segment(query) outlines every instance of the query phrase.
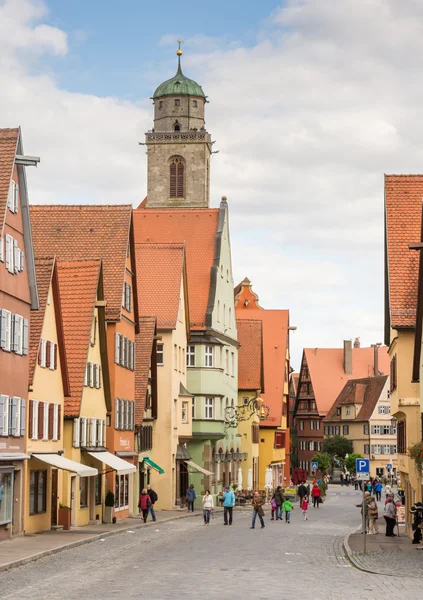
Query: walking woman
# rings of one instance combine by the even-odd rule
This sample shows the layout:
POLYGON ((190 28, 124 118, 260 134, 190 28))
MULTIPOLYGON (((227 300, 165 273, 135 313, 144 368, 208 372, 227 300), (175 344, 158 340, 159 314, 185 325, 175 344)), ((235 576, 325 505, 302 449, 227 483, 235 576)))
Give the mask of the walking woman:
POLYGON ((196 493, 194 488, 194 484, 190 484, 189 489, 188 487, 186 498, 187 502, 188 512, 194 512, 194 503, 196 499, 196 493))
POLYGON ((368 526, 369 535, 371 535, 379 533, 377 524, 378 516, 378 508, 376 500, 373 496, 369 496, 368 498, 367 511, 369 527, 368 526))
POLYGON ((214 505, 213 496, 211 495, 209 490, 206 490, 204 495, 202 499, 203 508, 204 524, 208 526, 210 522, 210 518, 211 512, 214 508, 214 505))
POLYGON ((260 495, 257 490, 254 494, 252 501, 253 510, 252 525, 250 529, 255 529, 255 522, 258 514, 260 520, 261 528, 265 527, 263 518, 264 514, 263 507, 264 501, 260 495))
POLYGON ((397 513, 397 508, 393 500, 393 496, 388 496, 386 501, 384 513, 384 517, 386 524, 386 536, 391 537, 395 537, 394 528, 395 528, 397 513))
POLYGON ((316 482, 312 487, 311 495, 313 499, 313 507, 319 507, 319 505, 321 501, 321 491, 319 486, 316 482))
POLYGON ((139 498, 138 508, 142 511, 144 524, 145 523, 146 523, 150 507, 152 506, 151 499, 145 488, 143 488, 139 498))

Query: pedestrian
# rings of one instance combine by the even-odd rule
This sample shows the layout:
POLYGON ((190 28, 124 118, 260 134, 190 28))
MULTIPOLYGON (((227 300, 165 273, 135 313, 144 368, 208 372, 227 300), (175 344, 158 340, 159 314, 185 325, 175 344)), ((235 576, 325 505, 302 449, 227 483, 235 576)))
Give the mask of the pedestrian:
MULTIPOLYGON (((365 491, 364 494, 364 509, 365 527, 365 531, 368 532, 369 528, 369 514, 368 510, 369 498, 371 498, 370 493, 371 492, 365 491)), ((363 516, 363 502, 354 506, 359 507, 361 508, 361 513, 363 516)), ((373 500, 375 499, 372 496, 373 500)))
POLYGON ((369 531, 369 535, 378 534, 379 532, 377 523, 378 517, 378 508, 377 503, 374 497, 370 495, 368 498, 367 510, 368 514, 369 531))
POLYGON ((357 479, 357 477, 355 477, 354 480, 354 487, 356 491, 359 489, 359 483, 357 479))
POLYGON ((392 489, 390 485, 388 484, 386 484, 385 487, 385 492, 386 500, 388 496, 392 494, 392 489))
POLYGON ((294 507, 292 503, 292 502, 287 499, 286 498, 283 504, 283 510, 285 514, 285 519, 286 523, 290 524, 290 514, 294 507))
POLYGON ((312 488, 311 495, 313 499, 313 507, 319 507, 319 505, 321 501, 321 492, 320 488, 316 482, 312 488))
POLYGON ((194 503, 196 499, 196 493, 194 488, 194 484, 190 484, 189 488, 187 490, 186 498, 187 502, 188 512, 194 512, 194 503))
POLYGON ((253 508, 252 525, 250 529, 255 529, 255 522, 258 514, 261 524, 261 529, 265 527, 263 516, 264 518, 264 513, 263 508, 264 500, 260 495, 258 491, 256 491, 253 496, 252 503, 253 508))
POLYGON ((210 516, 214 506, 213 496, 211 495, 209 490, 206 490, 202 500, 203 507, 204 525, 208 526, 210 522, 210 516))
POLYGON ((224 517, 224 525, 232 525, 233 515, 233 508, 235 505, 235 493, 231 490, 229 486, 225 486, 224 491, 223 497, 224 517))
POLYGON ((308 494, 307 486, 305 485, 305 481, 302 481, 299 486, 297 490, 297 495, 299 496, 300 502, 301 503, 302 501, 308 494))
POLYGON ((305 522, 307 519, 308 504, 309 505, 308 499, 305 497, 302 501, 300 506, 304 517, 305 522))
POLYGON ((273 494, 270 504, 271 506, 271 519, 269 520, 275 520, 274 518, 276 511, 276 505, 275 494, 273 494))
MULTIPOLYGON (((274 496, 276 507, 276 520, 282 520, 282 508, 284 500, 284 495, 281 486, 277 486, 274 496)), ((305 489, 301 490, 306 493, 306 486, 301 486, 305 489)))
POLYGON ((147 492, 148 491, 144 488, 143 488, 140 495, 139 500, 138 507, 142 512, 144 524, 145 522, 146 524, 149 511, 151 504, 151 499, 147 492))
POLYGON ((386 501, 384 513, 384 517, 386 524, 386 537, 396 537, 394 530, 396 522, 397 508, 393 500, 393 495, 388 496, 386 501))
POLYGON ((378 480, 374 486, 374 488, 376 499, 376 501, 381 501, 381 497, 383 485, 381 485, 383 484, 379 481, 378 480))
POLYGON ((156 521, 156 517, 154 509, 154 505, 157 501, 158 500, 158 496, 156 492, 152 489, 150 484, 148 484, 147 487, 147 492, 150 497, 151 505, 149 508, 149 511, 151 515, 154 522, 156 521))
POLYGON ((340 477, 340 481, 342 487, 344 484, 344 475, 341 471, 340 477))

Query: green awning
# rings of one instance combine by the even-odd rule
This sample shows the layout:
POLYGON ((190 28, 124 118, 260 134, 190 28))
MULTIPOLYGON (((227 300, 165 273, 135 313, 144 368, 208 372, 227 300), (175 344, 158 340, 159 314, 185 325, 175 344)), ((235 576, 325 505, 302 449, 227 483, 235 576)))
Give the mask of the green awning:
POLYGON ((155 470, 160 474, 164 474, 164 470, 158 465, 150 459, 148 458, 144 458, 144 461, 142 461, 155 470))

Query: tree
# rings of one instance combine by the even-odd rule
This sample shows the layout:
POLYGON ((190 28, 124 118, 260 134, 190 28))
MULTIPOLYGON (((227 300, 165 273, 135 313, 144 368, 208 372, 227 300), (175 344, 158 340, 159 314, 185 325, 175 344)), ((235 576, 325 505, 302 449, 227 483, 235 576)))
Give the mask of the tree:
POLYGON ((344 437, 340 435, 335 435, 324 440, 324 444, 323 448, 324 452, 333 458, 336 458, 341 460, 345 459, 346 454, 353 454, 353 442, 344 437))
POLYGON ((345 460, 345 466, 348 472, 353 473, 357 472, 356 471, 356 459, 359 458, 363 458, 363 456, 359 453, 351 453, 345 460))
POLYGON ((317 462, 318 464, 318 469, 321 473, 325 472, 329 469, 331 462, 331 458, 328 454, 319 452, 313 457, 312 462, 317 462))

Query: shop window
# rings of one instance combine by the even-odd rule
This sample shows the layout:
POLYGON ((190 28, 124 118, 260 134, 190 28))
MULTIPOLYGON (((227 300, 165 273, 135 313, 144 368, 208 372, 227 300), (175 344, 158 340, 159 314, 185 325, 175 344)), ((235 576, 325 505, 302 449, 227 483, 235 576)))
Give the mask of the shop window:
POLYGON ((117 511, 127 509, 129 505, 129 475, 120 475, 116 474, 115 481, 115 510, 117 511))
POLYGON ((95 477, 95 504, 97 505, 101 505, 102 503, 102 476, 103 475, 99 474, 95 477))
POLYGON ((12 521, 13 497, 13 472, 4 472, 0 471, 0 524, 4 524, 12 521))
POLYGON ((80 477, 80 508, 86 508, 88 505, 88 478, 86 477, 80 477))
POLYGON ((37 471, 30 471, 30 515, 41 514, 46 512, 46 499, 47 477, 47 470, 41 470, 37 471))

